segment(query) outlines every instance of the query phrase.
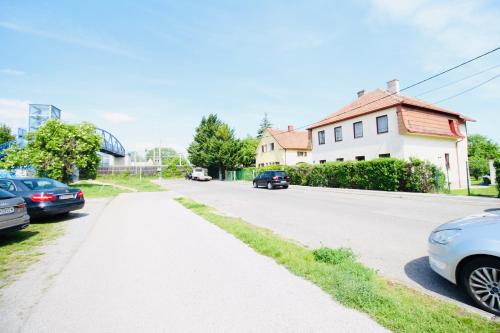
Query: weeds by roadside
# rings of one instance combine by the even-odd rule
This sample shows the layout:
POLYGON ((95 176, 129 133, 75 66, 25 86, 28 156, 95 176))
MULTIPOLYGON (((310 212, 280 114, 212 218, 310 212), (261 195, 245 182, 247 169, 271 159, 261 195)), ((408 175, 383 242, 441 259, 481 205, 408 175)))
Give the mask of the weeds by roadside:
POLYGON ((375 271, 357 262, 349 249, 334 249, 322 248, 313 251, 293 241, 282 238, 269 230, 251 225, 238 218, 224 215, 207 206, 185 198, 176 198, 178 202, 195 213, 233 235, 260 253, 270 257, 293 273, 314 283, 343 305, 365 312, 386 328, 399 332, 500 332, 500 322, 488 320, 478 315, 465 311, 456 305, 431 297, 400 284, 392 282, 377 275, 375 271))

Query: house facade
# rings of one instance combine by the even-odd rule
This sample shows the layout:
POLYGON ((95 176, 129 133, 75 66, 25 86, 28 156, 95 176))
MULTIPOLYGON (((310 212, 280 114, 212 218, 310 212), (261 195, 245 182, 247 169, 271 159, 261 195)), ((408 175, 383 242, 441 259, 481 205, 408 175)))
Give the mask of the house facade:
POLYGON ((294 165, 302 163, 312 163, 311 150, 307 131, 295 131, 293 126, 289 125, 287 130, 273 129, 268 128, 264 132, 257 148, 256 155, 256 167, 260 167, 272 165, 294 165))
POLYGON ((358 93, 358 98, 353 102, 319 122, 309 127, 309 136, 314 158, 312 163, 323 163, 332 161, 367 160, 378 158, 391 157, 408 160, 413 157, 428 161, 441 168, 451 188, 463 188, 467 186, 467 133, 466 122, 471 120, 460 114, 449 111, 417 99, 400 95, 398 80, 393 80, 388 83, 387 91, 377 90, 366 93, 362 91, 358 93))

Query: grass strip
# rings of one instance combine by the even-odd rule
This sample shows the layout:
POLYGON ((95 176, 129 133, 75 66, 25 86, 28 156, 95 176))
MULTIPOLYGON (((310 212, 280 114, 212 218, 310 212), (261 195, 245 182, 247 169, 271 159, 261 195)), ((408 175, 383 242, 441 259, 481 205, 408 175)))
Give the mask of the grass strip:
MULTIPOLYGON (((471 191, 471 196, 475 196, 492 197, 497 198, 499 193, 497 187, 494 185, 490 185, 492 186, 487 186, 471 188, 470 193, 471 191)), ((468 195, 468 190, 466 189, 455 189, 457 190, 452 190, 451 189, 450 194, 461 195, 468 195)))
POLYGON ((152 180, 155 180, 159 178, 147 177, 142 177, 142 179, 138 177, 132 176, 101 176, 96 179, 102 182, 129 187, 135 189, 140 192, 157 192, 166 191, 166 189, 159 185, 152 182, 152 180))
POLYGON ((110 185, 95 184, 82 182, 80 183, 70 185, 73 187, 81 189, 83 191, 85 198, 103 198, 114 197, 121 193, 126 193, 130 192, 130 191, 110 185))
POLYGON ((454 304, 429 296, 400 284, 381 277, 373 270, 359 263, 349 249, 333 249, 323 248, 312 251, 294 241, 285 239, 266 229, 251 225, 239 218, 223 215, 210 207, 186 198, 176 198, 178 202, 198 215, 231 234, 251 247, 257 252, 272 258, 278 263, 286 267, 289 271, 314 283, 340 303, 368 314, 381 325, 396 332, 500 332, 500 322, 487 319, 467 311, 454 304))
POLYGON ((4 287, 14 280, 15 277, 23 272, 32 264, 37 261, 42 254, 41 247, 60 236, 64 233, 64 228, 62 223, 58 222, 43 222, 45 223, 32 224, 26 229, 18 231, 8 232, 0 234, 0 288, 4 287))

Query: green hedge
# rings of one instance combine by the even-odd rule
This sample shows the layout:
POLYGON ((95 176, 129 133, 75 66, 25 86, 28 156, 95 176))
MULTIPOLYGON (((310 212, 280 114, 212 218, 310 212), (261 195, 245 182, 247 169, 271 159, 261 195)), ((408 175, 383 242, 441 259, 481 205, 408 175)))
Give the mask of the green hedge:
POLYGON ((438 192, 444 189, 445 181, 444 174, 435 166, 427 162, 416 159, 408 161, 392 158, 382 158, 366 161, 331 162, 317 165, 305 164, 294 166, 285 166, 275 165, 257 169, 261 172, 267 170, 285 170, 289 176, 291 183, 297 185, 375 190, 390 191, 421 192, 438 192))
POLYGON ((496 170, 496 180, 497 186, 496 184, 499 194, 498 196, 500 197, 500 159, 499 159, 494 162, 494 166, 496 170))

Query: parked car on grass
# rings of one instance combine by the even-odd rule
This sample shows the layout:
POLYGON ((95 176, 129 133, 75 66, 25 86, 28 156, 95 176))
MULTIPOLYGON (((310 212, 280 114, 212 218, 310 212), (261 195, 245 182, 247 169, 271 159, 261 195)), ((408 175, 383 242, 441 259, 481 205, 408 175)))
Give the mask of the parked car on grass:
POLYGON ((281 187, 287 189, 289 185, 289 180, 291 179, 287 176, 285 172, 281 170, 276 171, 266 171, 258 175, 253 181, 253 187, 256 188, 263 186, 269 189, 273 189, 277 187, 281 187))
POLYGON ((0 181, 0 188, 23 198, 27 205, 27 211, 31 218, 55 215, 63 215, 75 210, 83 208, 85 203, 83 192, 76 188, 71 188, 65 184, 49 178, 2 178, 0 181))
POLYGON ((195 167, 197 168, 194 168, 191 174, 191 179, 193 180, 204 181, 208 181, 212 179, 212 177, 210 176, 208 176, 208 170, 204 168, 199 167, 195 167))
POLYGON ((449 222, 440 226, 433 231, 429 238, 429 262, 432 269, 437 273, 465 290, 477 306, 500 317, 500 209, 489 213, 466 217, 449 222))
POLYGON ((26 204, 23 198, 17 196, 9 192, 0 189, 0 232, 23 229, 29 226, 30 218, 27 212, 26 204))

